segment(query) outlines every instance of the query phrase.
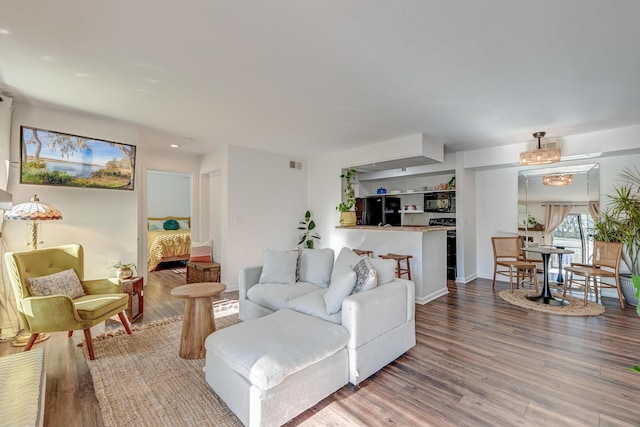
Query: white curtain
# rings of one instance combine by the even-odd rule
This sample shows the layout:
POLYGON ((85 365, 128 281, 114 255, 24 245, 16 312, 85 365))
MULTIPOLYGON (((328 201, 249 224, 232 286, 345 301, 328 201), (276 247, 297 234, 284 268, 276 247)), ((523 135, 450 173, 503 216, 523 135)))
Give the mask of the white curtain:
MULTIPOLYGON (((0 276, 1 280, 0 293, 0 334, 3 338, 15 336, 20 328, 20 321, 10 283, 6 274, 4 260, 5 247, 3 241, 0 241, 0 276)), ((10 144, 12 113, 12 99, 3 95, 2 94, 0 104, 0 187, 3 191, 7 189, 9 169, 10 151, 10 144)), ((2 229, 4 218, 4 211, 0 210, 0 230, 2 229)))
POLYGON ((600 208, 599 202, 590 202, 588 206, 588 211, 591 217, 594 222, 599 222, 600 208))
POLYGON ((545 218, 545 224, 544 237, 545 243, 550 244, 551 242, 551 237, 554 231, 564 220, 570 211, 571 209, 571 205, 547 205, 546 209, 545 218))

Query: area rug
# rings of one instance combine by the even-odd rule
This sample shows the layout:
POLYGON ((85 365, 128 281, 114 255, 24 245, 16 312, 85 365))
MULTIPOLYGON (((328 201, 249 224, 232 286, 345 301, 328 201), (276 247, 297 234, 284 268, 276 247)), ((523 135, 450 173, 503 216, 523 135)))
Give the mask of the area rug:
MULTIPOLYGON (((203 370, 205 359, 184 360, 178 356, 183 318, 179 316, 134 328, 132 335, 113 333, 94 338, 93 344, 96 360, 90 361, 85 347, 84 353, 92 376, 96 396, 99 402, 105 426, 242 426, 238 419, 207 385, 203 370)), ((216 328, 220 329, 238 323, 237 301, 229 301, 215 306, 216 328)))
MULTIPOLYGON (((535 291, 529 290, 514 290, 512 294, 509 290, 503 290, 498 293, 499 297, 511 304, 531 310, 567 316, 593 316, 602 315, 605 311, 605 307, 592 301, 588 301, 586 307, 584 304, 584 299, 570 296, 564 298, 569 301, 569 305, 563 306, 558 306, 543 304, 528 300, 526 296, 539 295, 535 291)), ((559 294, 554 297, 561 298, 559 294)))

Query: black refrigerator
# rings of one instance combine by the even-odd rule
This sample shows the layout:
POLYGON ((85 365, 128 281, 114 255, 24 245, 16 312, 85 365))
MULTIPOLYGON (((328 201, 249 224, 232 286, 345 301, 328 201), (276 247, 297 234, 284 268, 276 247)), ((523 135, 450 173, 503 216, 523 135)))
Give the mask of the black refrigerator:
POLYGON ((401 204, 401 198, 383 195, 379 195, 358 199, 356 205, 362 209, 361 215, 357 214, 357 217, 361 217, 361 225, 382 225, 401 226, 401 216, 400 212, 401 204))

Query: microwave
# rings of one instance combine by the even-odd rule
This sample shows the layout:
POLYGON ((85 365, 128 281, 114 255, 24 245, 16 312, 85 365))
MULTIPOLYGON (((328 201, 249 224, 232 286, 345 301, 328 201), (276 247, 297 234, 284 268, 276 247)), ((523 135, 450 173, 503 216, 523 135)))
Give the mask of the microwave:
POLYGON ((455 192, 451 191, 444 191, 442 192, 425 193, 424 198, 424 211, 426 212, 455 213, 455 192))

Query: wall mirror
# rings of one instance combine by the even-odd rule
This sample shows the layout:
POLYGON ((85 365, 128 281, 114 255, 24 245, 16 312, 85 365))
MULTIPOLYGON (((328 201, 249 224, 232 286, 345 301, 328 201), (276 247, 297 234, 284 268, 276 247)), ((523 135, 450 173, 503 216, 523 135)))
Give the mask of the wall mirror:
MULTIPOLYGON (((573 262, 587 262, 592 246, 592 238, 593 218, 599 215, 600 195, 599 164, 583 164, 579 165, 549 167, 521 170, 518 179, 518 222, 519 234, 524 237, 527 245, 549 245, 562 247, 572 250, 574 254, 563 257, 562 264, 567 265, 573 262)), ((552 259, 552 271, 558 268, 558 260, 552 259)))

